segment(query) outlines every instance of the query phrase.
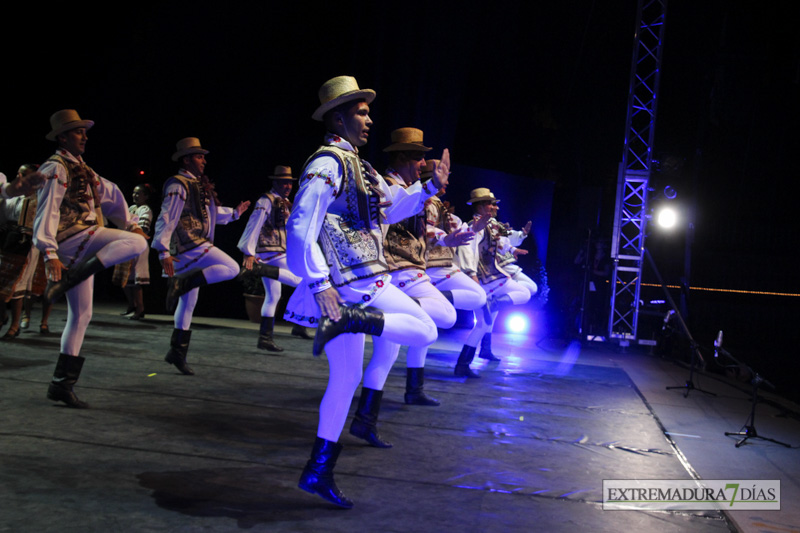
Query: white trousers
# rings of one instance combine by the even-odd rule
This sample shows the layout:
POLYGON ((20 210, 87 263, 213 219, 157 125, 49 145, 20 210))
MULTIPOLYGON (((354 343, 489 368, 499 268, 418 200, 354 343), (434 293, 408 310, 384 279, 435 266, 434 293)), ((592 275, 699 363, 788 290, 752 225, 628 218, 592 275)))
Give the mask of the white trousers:
MULTIPOLYGON (((329 364, 329 379, 326 391, 320 404, 320 415, 317 435, 321 438, 334 442, 338 440, 346 420, 353 397, 362 377, 365 338, 365 334, 342 334, 330 341, 325 348, 329 364)), ((437 337, 436 326, 430 316, 415 302, 393 285, 387 285, 382 293, 370 302, 370 306, 382 310, 384 314, 384 328, 380 337, 373 337, 373 342, 380 338, 399 344, 417 346, 433 344, 437 337)), ((383 372, 382 368, 390 369, 394 361, 390 354, 375 362, 374 370, 383 372)), ((373 360, 377 359, 373 353, 373 360)))
MULTIPOLYGON (((422 310, 430 316, 437 328, 448 329, 454 325, 457 318, 456 309, 430 281, 418 281, 401 289, 407 296, 416 298, 422 310)), ((364 380, 364 386, 376 390, 382 390, 392 365, 385 366, 384 361, 391 360, 392 364, 396 361, 401 345, 381 338, 373 339, 373 356, 365 371, 364 380)), ((407 368, 423 368, 429 345, 430 344, 417 346, 409 346, 407 353, 407 368)))
MULTIPOLYGON (((508 297, 503 299, 507 300, 514 305, 521 305, 529 301, 531 294, 523 285, 509 278, 504 278, 485 285, 483 285, 486 291, 488 301, 491 302, 501 297, 508 297)), ((468 336, 465 342, 465 346, 476 347, 484 335, 492 331, 494 320, 496 313, 492 314, 488 311, 488 302, 486 307, 476 313, 476 322, 475 326, 468 336)))
MULTIPOLYGON (((209 244, 205 244, 200 247, 191 250, 186 254, 181 254, 177 256, 180 261, 176 263, 176 274, 190 274, 201 270, 207 284, 211 284, 232 279, 236 277, 240 271, 238 263, 218 248, 209 244), (183 269, 179 270, 182 265, 183 269)), ((190 330, 194 310, 198 299, 199 286, 180 296, 174 315, 174 329, 190 330)))
POLYGON ((265 298, 261 310, 261 317, 274 317, 279 300, 281 296, 281 283, 296 288, 302 279, 291 272, 288 268, 287 260, 285 253, 271 260, 263 261, 264 264, 276 266, 279 268, 279 277, 277 280, 269 278, 261 278, 265 289, 265 298))
MULTIPOLYGON (((75 235, 59 244, 58 255, 61 262, 68 268, 75 268, 95 256, 106 268, 129 260, 139 255, 148 248, 147 241, 140 235, 121 230, 102 227, 94 227, 75 235)), ((75 356, 79 356, 87 327, 91 320, 94 283, 94 277, 91 276, 65 293, 68 306, 67 320, 61 339, 61 353, 75 356)))

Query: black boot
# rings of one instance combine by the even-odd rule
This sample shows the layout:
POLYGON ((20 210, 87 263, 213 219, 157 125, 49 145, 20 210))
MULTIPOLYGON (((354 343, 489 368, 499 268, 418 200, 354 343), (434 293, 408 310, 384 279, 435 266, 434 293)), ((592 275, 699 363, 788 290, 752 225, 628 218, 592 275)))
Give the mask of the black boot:
POLYGON ((166 311, 173 314, 177 306, 178 300, 181 295, 185 294, 193 289, 207 284, 207 281, 202 271, 198 271, 183 275, 179 275, 168 278, 167 282, 166 311))
POLYGON ((279 273, 279 267, 272 265, 254 262, 252 268, 250 272, 259 277, 273 279, 278 281, 279 273))
POLYGON ((404 396, 405 403, 411 405, 436 406, 441 405, 438 400, 428 397, 423 390, 424 382, 424 368, 407 368, 406 392, 404 396))
POLYGON ((479 355, 480 358, 485 359, 489 361, 500 361, 501 359, 497 357, 492 353, 491 344, 491 332, 486 334, 482 337, 481 344, 481 349, 479 355))
POLYGON ((316 331, 313 347, 313 356, 319 356, 327 343, 334 338, 343 333, 363 333, 378 336, 383 332, 384 322, 384 316, 381 311, 370 307, 364 308, 339 305, 341 319, 335 323, 327 317, 322 317, 316 331))
POLYGON ((454 372, 455 375, 460 377, 475 378, 480 378, 480 376, 472 370, 469 366, 473 360, 476 349, 477 348, 464 345, 457 361, 454 372))
POLYGON ((47 393, 47 398, 53 401, 63 401, 68 407, 77 408, 88 408, 89 404, 78 399, 73 390, 73 388, 79 377, 85 358, 81 356, 73 356, 61 353, 59 357, 53 377, 47 393))
POLYGON ((262 317, 261 320, 260 332, 257 346, 258 348, 272 352, 282 352, 283 348, 279 347, 274 341, 273 337, 274 323, 274 317, 262 317))
POLYGON ((185 375, 194 375, 194 371, 189 366, 186 361, 191 334, 190 330, 173 329, 172 336, 170 342, 170 348, 164 360, 169 363, 175 365, 178 370, 185 375))
POLYGON ((340 444, 317 437, 315 440, 311 455, 300 477, 298 487, 313 494, 318 494, 324 499, 334 504, 347 509, 352 508, 354 504, 336 486, 333 476, 333 471, 342 448, 340 444))
POLYGON ((372 446, 380 448, 391 448, 392 444, 381 439, 377 429, 377 423, 383 391, 362 387, 361 394, 357 410, 355 414, 349 430, 350 434, 365 440, 372 446))
POLYGON ((53 303, 57 300, 69 290, 90 277, 106 268, 95 256, 85 262, 67 269, 62 269, 60 282, 48 282, 44 295, 45 300, 53 303))
POLYGON ((310 340, 314 338, 308 334, 306 327, 295 323, 291 331, 291 335, 297 337, 308 340, 310 340))

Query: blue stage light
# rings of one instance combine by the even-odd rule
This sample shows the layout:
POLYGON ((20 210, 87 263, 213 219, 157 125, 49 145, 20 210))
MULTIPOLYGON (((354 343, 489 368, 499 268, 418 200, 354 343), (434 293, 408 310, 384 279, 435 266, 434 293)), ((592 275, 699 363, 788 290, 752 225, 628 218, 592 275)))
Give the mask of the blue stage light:
POLYGON ((507 330, 512 333, 520 334, 527 333, 530 327, 530 322, 528 317, 521 313, 513 313, 507 316, 505 323, 507 330))

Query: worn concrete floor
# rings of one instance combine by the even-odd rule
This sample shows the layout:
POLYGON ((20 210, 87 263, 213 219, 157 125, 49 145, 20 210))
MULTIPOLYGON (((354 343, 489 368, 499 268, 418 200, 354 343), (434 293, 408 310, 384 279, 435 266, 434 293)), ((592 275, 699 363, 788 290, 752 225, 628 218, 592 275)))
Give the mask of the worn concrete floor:
POLYGON ((558 340, 495 335, 495 352, 504 357, 502 363, 475 363, 483 379, 466 382, 451 373, 466 330, 444 332, 429 353, 426 391, 443 402, 439 408, 406 406, 403 402, 405 368, 403 351, 387 382, 380 422, 382 436, 396 445, 388 450, 370 448, 345 432, 336 477, 339 486, 356 504, 353 510, 340 510, 295 487, 316 432, 317 408, 327 380, 327 360, 310 356, 310 342, 288 336, 289 326, 278 326, 277 341, 287 349, 277 358, 255 349, 257 326, 243 321, 195 318, 189 358, 197 376, 184 377, 163 361, 172 327, 168 316, 151 316, 137 323, 118 316, 120 305, 98 304, 81 353, 88 359, 76 391, 92 408, 73 411, 44 398, 58 354, 65 309, 60 303, 51 318, 52 337, 29 330, 13 341, 0 341, 0 531, 73 532, 102 531, 395 531, 414 532, 465 531, 800 531, 800 459, 800 408, 766 392, 755 419, 759 433, 791 444, 791 449, 756 438, 738 449, 724 431, 739 431, 750 413, 749 389, 716 376, 696 375, 693 383, 718 395, 665 389, 685 384, 688 369, 640 351, 596 343, 568 345, 558 340), (690 479, 694 476, 709 479, 781 479, 782 510, 757 513, 603 511, 601 499, 603 479, 690 479))

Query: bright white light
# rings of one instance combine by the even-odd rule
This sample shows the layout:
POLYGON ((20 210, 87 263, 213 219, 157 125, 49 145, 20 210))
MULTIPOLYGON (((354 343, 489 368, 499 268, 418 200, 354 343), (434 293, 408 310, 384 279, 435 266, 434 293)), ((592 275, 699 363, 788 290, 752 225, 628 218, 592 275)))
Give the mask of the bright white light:
POLYGON ((658 213, 657 218, 657 222, 661 227, 666 228, 671 228, 675 226, 677 222, 677 214, 673 209, 669 208, 662 208, 658 213))
POLYGON ((506 326, 508 330, 512 333, 526 333, 529 328, 529 322, 528 317, 523 314, 515 313, 508 316, 506 320, 506 326))

